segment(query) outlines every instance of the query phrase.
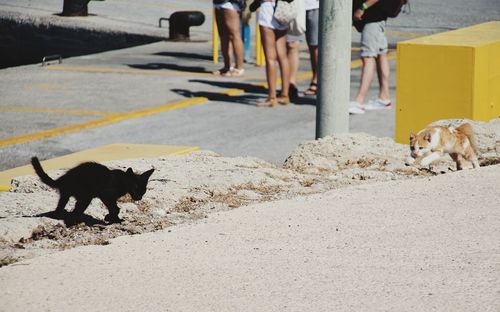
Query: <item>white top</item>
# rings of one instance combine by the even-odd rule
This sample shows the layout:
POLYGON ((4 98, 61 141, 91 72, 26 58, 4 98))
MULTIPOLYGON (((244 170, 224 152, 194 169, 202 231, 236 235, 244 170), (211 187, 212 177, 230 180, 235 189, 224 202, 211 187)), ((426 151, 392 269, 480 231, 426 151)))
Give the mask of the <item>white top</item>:
POLYGON ((319 9, 319 0, 304 0, 305 4, 305 10, 319 9))
POLYGON ((266 1, 261 3, 258 13, 258 17, 257 20, 259 25, 265 27, 272 29, 283 30, 287 29, 289 27, 286 25, 282 25, 278 22, 274 16, 274 10, 275 2, 272 2, 266 1))

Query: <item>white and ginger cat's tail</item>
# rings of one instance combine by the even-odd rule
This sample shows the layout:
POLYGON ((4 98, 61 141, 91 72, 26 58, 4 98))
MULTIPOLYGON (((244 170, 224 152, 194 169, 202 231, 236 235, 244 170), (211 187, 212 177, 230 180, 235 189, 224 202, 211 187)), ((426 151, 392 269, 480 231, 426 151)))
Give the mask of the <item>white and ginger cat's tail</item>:
POLYGON ((31 160, 32 165, 36 173, 44 183, 53 188, 57 188, 58 186, 57 182, 49 176, 47 174, 43 169, 37 157, 33 157, 31 160))

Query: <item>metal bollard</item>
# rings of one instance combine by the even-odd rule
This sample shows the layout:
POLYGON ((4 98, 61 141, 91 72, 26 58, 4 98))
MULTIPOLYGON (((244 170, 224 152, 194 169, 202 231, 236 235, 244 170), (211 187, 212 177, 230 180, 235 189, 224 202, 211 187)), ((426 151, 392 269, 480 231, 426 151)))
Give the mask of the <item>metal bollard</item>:
POLYGON ((179 11, 174 13, 170 15, 169 20, 169 39, 178 41, 189 40, 190 35, 189 32, 189 28, 192 26, 199 26, 203 24, 205 20, 205 17, 203 13, 199 11, 179 11))

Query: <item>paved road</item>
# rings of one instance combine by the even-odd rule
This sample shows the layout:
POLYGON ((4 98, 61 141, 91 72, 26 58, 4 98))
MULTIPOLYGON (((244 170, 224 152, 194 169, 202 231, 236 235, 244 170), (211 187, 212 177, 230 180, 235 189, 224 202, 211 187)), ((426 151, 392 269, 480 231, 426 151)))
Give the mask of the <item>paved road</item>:
MULTIPOLYGON (((212 76, 208 73, 217 68, 211 61, 210 29, 211 19, 208 13, 206 24, 191 31, 195 43, 177 43, 165 41, 138 47, 66 59, 60 64, 42 68, 39 64, 0 70, 0 125, 0 170, 26 164, 32 155, 49 158, 110 143, 136 143, 194 145, 228 155, 253 155, 279 164, 301 141, 314 139, 315 119, 314 97, 303 98, 298 105, 268 109, 256 109, 254 102, 265 95, 263 89, 258 87, 264 80, 264 69, 249 64, 246 77, 242 79, 223 79, 212 76), (209 98, 176 109, 163 107, 163 105, 200 97, 209 98), (220 93, 236 89, 246 91, 230 97, 221 97, 220 93), (152 110, 146 115, 137 113, 146 109, 152 110), (97 127, 95 120, 105 120, 97 127), (119 113, 121 122, 114 122, 119 113)), ((88 18, 68 19, 52 15, 60 10, 61 4, 52 1, 4 0, 0 5, 0 16, 22 15, 34 18, 37 22, 77 27, 90 27, 99 31, 119 29, 153 35, 158 35, 157 19, 179 9, 200 8, 206 13, 211 11, 206 1, 185 2, 152 0, 134 4, 111 0, 90 3, 90 10, 94 15, 88 18)), ((473 6, 467 1, 426 1, 412 1, 411 14, 389 21, 389 37, 392 47, 400 40, 500 18, 500 9, 496 0, 475 1, 473 6)), ((393 137, 394 128, 394 110, 351 117, 350 131, 393 137)), ((305 46, 301 52, 302 90, 307 87, 309 66, 305 46)), ((353 63, 351 95, 356 92, 360 73, 358 64, 353 63)), ((391 96, 395 101, 395 61, 391 60, 391 96)), ((357 59, 358 34, 353 34, 353 59, 357 59)), ((375 97, 376 84, 369 93, 375 97)))

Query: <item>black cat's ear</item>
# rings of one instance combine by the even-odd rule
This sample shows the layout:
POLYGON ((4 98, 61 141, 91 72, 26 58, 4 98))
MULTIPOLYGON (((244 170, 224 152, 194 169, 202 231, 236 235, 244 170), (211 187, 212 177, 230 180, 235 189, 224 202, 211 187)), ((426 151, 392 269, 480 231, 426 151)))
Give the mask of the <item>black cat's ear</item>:
POLYGON ((151 169, 147 171, 142 174, 141 176, 147 181, 154 171, 156 169, 151 169))
POLYGON ((128 174, 134 174, 132 168, 129 167, 126 172, 128 174))

